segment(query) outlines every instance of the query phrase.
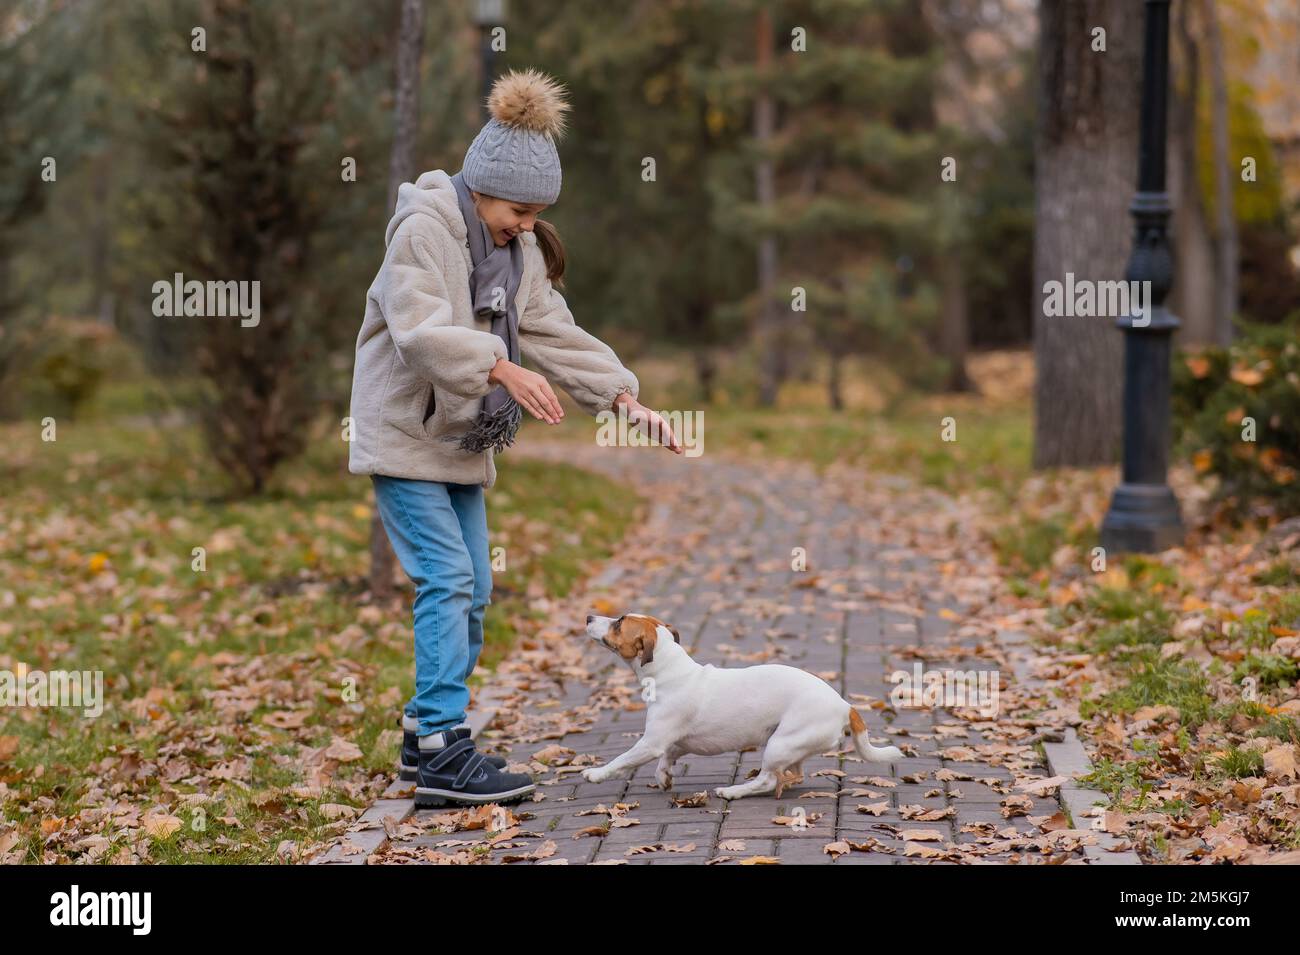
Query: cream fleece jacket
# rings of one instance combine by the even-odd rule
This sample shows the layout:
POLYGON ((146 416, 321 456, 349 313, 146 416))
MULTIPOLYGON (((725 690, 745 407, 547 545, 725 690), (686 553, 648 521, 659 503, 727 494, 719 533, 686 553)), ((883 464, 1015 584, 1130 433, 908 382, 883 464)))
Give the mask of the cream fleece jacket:
MULTIPOLYGON (((368 292, 365 315, 357 342, 350 410, 353 427, 348 469, 355 474, 371 474, 492 487, 496 477, 492 450, 472 454, 441 438, 467 431, 477 418, 481 399, 491 388, 487 377, 498 358, 507 358, 504 342, 471 309, 469 278, 472 264, 465 225, 449 174, 435 169, 400 187, 395 212, 386 230, 386 257, 368 292)), ((610 409, 617 394, 625 390, 638 397, 639 383, 608 346, 577 326, 563 297, 546 277, 544 258, 533 234, 523 232, 524 272, 517 299, 521 356, 591 415, 610 409)))

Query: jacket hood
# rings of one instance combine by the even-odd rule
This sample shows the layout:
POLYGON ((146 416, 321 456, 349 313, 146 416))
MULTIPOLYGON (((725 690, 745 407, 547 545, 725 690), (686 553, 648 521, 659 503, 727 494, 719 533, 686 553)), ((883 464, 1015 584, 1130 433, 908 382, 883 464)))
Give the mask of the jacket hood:
POLYGON ((386 228, 385 239, 386 246, 390 243, 393 235, 404 221, 411 216, 418 214, 428 215, 444 225, 452 236, 459 242, 463 242, 468 238, 465 222, 460 210, 456 189, 449 174, 440 169, 424 172, 414 183, 402 183, 399 187, 395 211, 386 228))

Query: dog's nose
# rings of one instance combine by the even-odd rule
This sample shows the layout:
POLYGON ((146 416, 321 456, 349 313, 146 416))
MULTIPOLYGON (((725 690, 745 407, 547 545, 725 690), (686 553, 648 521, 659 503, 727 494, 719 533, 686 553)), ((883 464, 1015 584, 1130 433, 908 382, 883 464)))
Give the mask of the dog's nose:
POLYGON ((595 615, 591 614, 587 614, 586 620, 587 624, 590 624, 593 620, 595 615))

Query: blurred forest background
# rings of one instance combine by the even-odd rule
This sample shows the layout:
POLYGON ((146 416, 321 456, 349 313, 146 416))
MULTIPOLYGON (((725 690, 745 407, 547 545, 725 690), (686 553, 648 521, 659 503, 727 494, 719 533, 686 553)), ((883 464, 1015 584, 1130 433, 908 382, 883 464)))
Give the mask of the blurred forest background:
MULTIPOLYGON (((392 721, 412 686, 409 615, 388 600, 399 585, 364 479, 348 474, 340 424, 348 412, 354 346, 398 184, 436 167, 454 173, 483 121, 486 86, 504 69, 538 67, 566 84, 573 104, 560 200, 545 212, 570 252, 564 293, 578 323, 611 344, 642 381, 641 400, 653 409, 705 411, 704 452, 848 469, 855 487, 929 486, 947 505, 883 508, 882 523, 932 522, 943 572, 996 583, 1010 629, 1028 628, 1067 656, 1059 672, 1107 747, 1123 719, 1177 711, 1196 739, 1109 752, 1111 807, 1143 807, 1155 776, 1174 769, 1224 784, 1262 771, 1261 740, 1300 742, 1300 0, 1175 0, 1172 6, 1168 174, 1175 242, 1174 487, 1184 508, 1187 548, 1097 568, 1093 550, 1121 448, 1122 336, 1111 319, 1045 317, 1045 281, 1122 279, 1132 246, 1144 6, 1136 0, 476 0, 4 0, 0 23, 0 667, 92 666, 109 676, 106 719, 21 707, 0 726, 0 861, 300 859, 383 790, 401 738, 392 721), (155 317, 153 284, 185 279, 260 281, 261 320, 155 317), (215 800, 207 839, 181 829, 181 800, 215 800), (1256 680, 1269 707, 1241 700, 1241 681, 1256 680)), ((617 547, 643 505, 604 476, 527 456, 535 441, 593 442, 594 422, 573 413, 555 430, 528 421, 489 498, 492 541, 510 554, 495 580, 483 664, 491 668, 617 547)), ((1252 814, 1227 791, 1157 816, 1219 829, 1220 811, 1252 814)), ((1292 815, 1251 829, 1251 841, 1300 850, 1292 815)), ((1153 861, 1187 857, 1160 827, 1143 851, 1153 861)))
MULTIPOLYGON (((215 443, 243 447, 221 458, 236 487, 255 490, 301 448, 301 424, 327 408, 345 414, 353 342, 392 201, 391 171, 455 170, 482 120, 484 71, 535 65, 571 88, 573 128, 560 146, 566 181, 560 201, 547 212, 572 252, 567 296, 579 320, 633 363, 659 356, 687 374, 649 402, 773 406, 798 392, 831 409, 886 403, 905 393, 972 389, 971 354, 1032 347, 1044 277, 1121 273, 1130 247, 1142 6, 1105 0, 1037 5, 1027 0, 916 0, 766 4, 736 0, 415 5, 420 31, 401 33, 402 4, 232 0, 18 0, 0 20, 0 143, 0 415, 79 414, 114 378, 168 384, 167 399, 201 414, 215 443), (151 315, 152 283, 179 270, 189 278, 258 278, 265 318, 253 333, 151 315), (400 35, 419 66, 408 87, 409 135, 395 139, 400 35), (194 26, 206 28, 206 51, 192 50, 194 26), (1108 30, 1106 51, 1093 50, 1095 26, 1108 30)), ((1300 177, 1300 11, 1293 2, 1195 1, 1174 4, 1170 171, 1178 249, 1174 309, 1184 322, 1181 345, 1229 343, 1236 322, 1279 323, 1300 308, 1295 229, 1300 177)), ((1057 368, 1040 400, 1039 465, 1113 461, 1118 437, 1118 386, 1119 335, 1056 325, 1038 336, 1040 366, 1061 351, 1097 350, 1084 374, 1057 368)))

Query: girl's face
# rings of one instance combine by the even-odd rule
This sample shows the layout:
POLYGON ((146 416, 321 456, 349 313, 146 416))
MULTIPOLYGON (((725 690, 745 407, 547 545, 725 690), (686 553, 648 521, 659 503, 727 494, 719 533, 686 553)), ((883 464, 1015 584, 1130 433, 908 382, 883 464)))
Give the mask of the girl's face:
POLYGON ((504 246, 518 233, 533 230, 538 214, 546 208, 546 204, 521 203, 489 196, 474 192, 477 213, 490 230, 495 246, 504 246))

